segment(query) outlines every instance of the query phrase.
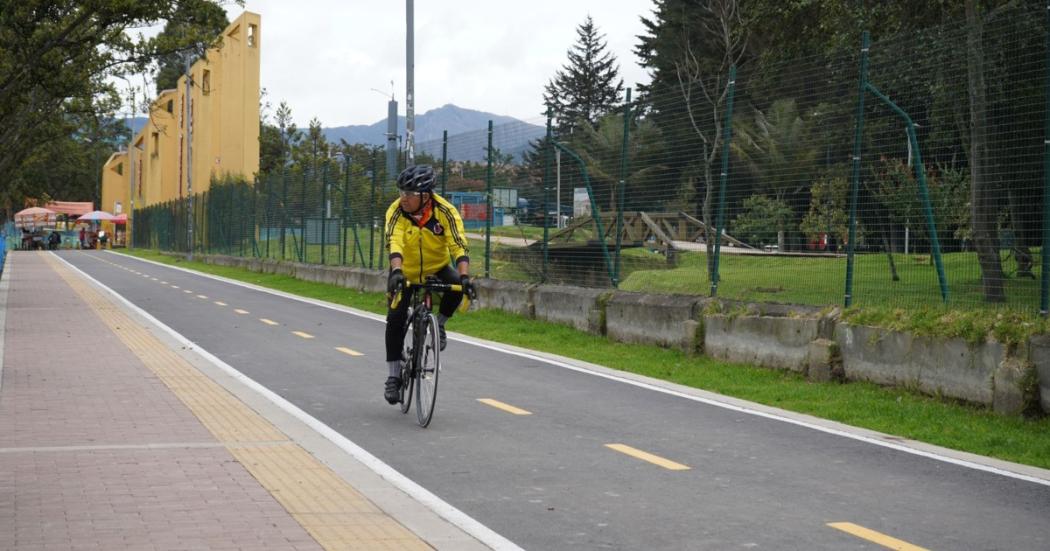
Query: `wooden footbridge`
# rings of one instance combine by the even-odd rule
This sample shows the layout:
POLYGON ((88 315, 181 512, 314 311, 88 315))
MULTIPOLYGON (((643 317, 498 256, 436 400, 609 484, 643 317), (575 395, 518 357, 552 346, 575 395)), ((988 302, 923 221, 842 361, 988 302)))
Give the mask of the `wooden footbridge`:
MULTIPOLYGON (((619 240, 622 248, 646 246, 660 251, 671 259, 680 248, 675 242, 704 243, 706 234, 705 225, 702 221, 685 212, 662 213, 652 213, 640 211, 625 211, 619 240)), ((576 217, 564 228, 550 235, 549 239, 551 248, 579 247, 582 242, 599 243, 603 240, 613 247, 617 241, 617 225, 615 212, 600 213, 602 236, 596 235, 596 225, 592 216, 588 215, 576 217)), ((722 244, 749 249, 754 248, 727 234, 722 234, 722 244)), ((542 247, 542 243, 534 243, 533 246, 542 247)))

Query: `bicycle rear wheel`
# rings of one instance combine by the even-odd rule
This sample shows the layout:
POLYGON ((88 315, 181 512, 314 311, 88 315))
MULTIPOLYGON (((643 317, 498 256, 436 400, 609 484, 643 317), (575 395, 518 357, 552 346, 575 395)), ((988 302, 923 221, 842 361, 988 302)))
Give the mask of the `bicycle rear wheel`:
POLYGON ((410 323, 407 328, 404 346, 403 347, 401 363, 401 379, 402 379, 400 408, 402 413, 405 414, 409 411, 411 405, 414 379, 414 375, 412 371, 413 357, 413 347, 415 340, 415 323, 410 323))
POLYGON ((440 342, 438 324, 435 316, 427 314, 422 329, 416 376, 417 420, 422 427, 427 427, 431 421, 435 405, 438 382, 440 371, 440 342))

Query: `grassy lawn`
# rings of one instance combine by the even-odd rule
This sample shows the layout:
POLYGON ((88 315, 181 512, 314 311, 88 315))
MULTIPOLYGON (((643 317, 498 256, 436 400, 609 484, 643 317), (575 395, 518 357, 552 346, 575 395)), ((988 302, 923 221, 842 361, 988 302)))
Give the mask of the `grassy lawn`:
MULTIPOLYGON (((943 401, 901 389, 888 389, 865 383, 812 383, 793 373, 725 363, 654 346, 628 345, 578 331, 565 326, 532 320, 495 310, 481 310, 458 316, 449 323, 451 330, 478 337, 557 354, 764 404, 950 448, 1050 469, 1050 417, 1030 420, 1019 417, 1004 417, 984 409, 943 401)), ((128 254, 377 313, 386 312, 382 294, 358 292, 330 285, 300 281, 286 276, 253 273, 244 270, 181 260, 140 249, 134 249, 128 254)))
MULTIPOLYGON (((732 255, 723 253, 719 261, 720 278, 718 296, 729 299, 815 305, 842 305, 845 292, 846 258, 732 255)), ((885 254, 858 254, 855 259, 853 304, 890 305, 909 308, 943 305, 936 272, 927 255, 894 255, 900 281, 892 281, 887 258, 885 254)), ((624 253, 625 273, 630 272, 619 287, 624 290, 706 295, 711 291, 706 269, 706 253, 682 253, 676 268, 628 270, 635 258, 660 256, 642 249, 632 249, 624 253)), ((948 305, 957 308, 983 307, 980 274, 975 253, 950 253, 943 256, 949 298, 948 305)), ((1007 306, 1027 310, 1039 310, 1039 279, 1010 277, 1006 280, 1007 306)))

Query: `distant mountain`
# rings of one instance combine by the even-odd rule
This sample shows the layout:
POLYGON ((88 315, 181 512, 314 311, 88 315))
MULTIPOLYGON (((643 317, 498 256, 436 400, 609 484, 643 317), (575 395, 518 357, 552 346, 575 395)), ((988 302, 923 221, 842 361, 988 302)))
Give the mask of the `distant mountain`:
POLYGON ((128 128, 131 130, 132 136, 136 135, 148 122, 148 117, 132 117, 130 118, 125 118, 124 121, 128 128))
MULTIPOLYGON (((418 152, 427 153, 440 158, 442 151, 442 132, 447 130, 449 137, 448 158, 454 160, 484 161, 487 144, 487 125, 489 120, 493 121, 494 128, 493 137, 494 146, 504 153, 513 155, 516 162, 521 162, 521 155, 528 147, 529 141, 542 137, 545 133, 544 127, 526 123, 514 118, 458 107, 451 103, 415 116, 415 141, 418 152)), ((344 139, 349 143, 359 143, 375 145, 385 145, 387 120, 383 119, 373 124, 323 128, 324 135, 331 143, 344 139)), ((397 133, 403 139, 405 132, 405 117, 399 116, 397 133)))
MULTIPOLYGON (((416 126, 415 139, 417 152, 430 154, 440 158, 442 153, 442 132, 447 131, 449 136, 448 157, 452 160, 481 162, 485 160, 487 141, 487 125, 489 120, 493 121, 494 128, 493 137, 494 147, 504 153, 513 155, 515 162, 522 162, 522 153, 528 149, 529 142, 544 137, 545 127, 526 123, 514 118, 458 107, 451 103, 416 116, 416 126)), ((373 124, 321 128, 328 142, 338 143, 341 138, 353 144, 385 145, 387 120, 383 119, 373 124)), ((149 121, 144 116, 124 119, 134 136, 149 121)), ((403 147, 402 142, 405 132, 405 117, 399 116, 398 125, 399 147, 403 147)))

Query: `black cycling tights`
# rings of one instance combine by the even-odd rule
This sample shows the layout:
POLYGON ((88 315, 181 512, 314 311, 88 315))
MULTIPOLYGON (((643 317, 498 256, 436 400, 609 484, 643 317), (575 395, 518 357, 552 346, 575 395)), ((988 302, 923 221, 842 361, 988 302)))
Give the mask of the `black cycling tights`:
MULTIPOLYGON (((407 299, 401 301, 396 309, 388 309, 386 330, 385 337, 387 362, 400 359, 405 337, 405 325, 407 321, 407 311, 410 303, 407 299)), ((442 297, 438 311, 448 319, 452 316, 462 301, 463 292, 445 292, 442 297)), ((449 265, 447 265, 433 275, 446 283, 453 284, 461 284, 459 273, 449 265)))

